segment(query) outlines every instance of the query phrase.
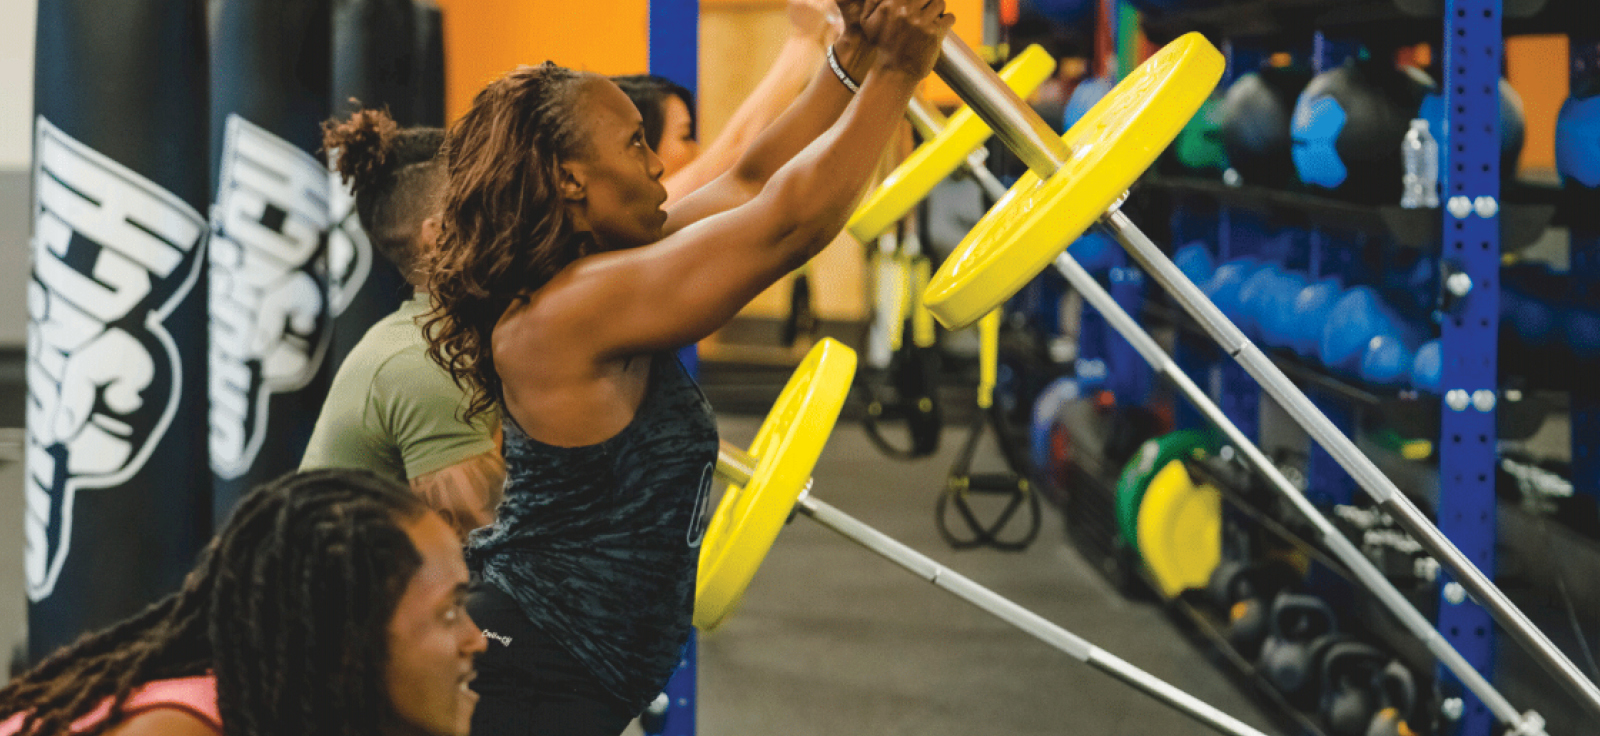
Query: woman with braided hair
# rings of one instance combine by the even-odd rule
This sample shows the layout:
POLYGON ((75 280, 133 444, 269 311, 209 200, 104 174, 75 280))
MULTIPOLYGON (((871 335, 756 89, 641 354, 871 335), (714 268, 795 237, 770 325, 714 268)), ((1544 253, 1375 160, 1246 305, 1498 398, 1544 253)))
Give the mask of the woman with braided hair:
POLYGON ((0 689, 0 736, 78 734, 197 736, 466 736, 477 697, 468 688, 475 656, 486 643, 463 607, 469 577, 453 530, 407 487, 364 471, 332 470, 289 474, 246 495, 180 590, 125 621, 83 637, 0 689))

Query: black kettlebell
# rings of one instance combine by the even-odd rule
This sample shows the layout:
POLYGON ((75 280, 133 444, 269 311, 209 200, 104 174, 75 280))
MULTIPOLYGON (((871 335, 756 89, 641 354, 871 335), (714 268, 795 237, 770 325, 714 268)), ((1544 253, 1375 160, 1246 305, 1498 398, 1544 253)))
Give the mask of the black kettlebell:
POLYGON ((1398 660, 1393 660, 1378 674, 1376 685, 1379 708, 1362 736, 1417 736, 1407 721, 1413 713, 1417 698, 1415 680, 1410 670, 1398 660))
POLYGON ((1329 646, 1322 658, 1320 685, 1320 712, 1331 736, 1365 736, 1379 706, 1378 677, 1389 658, 1384 652, 1368 644, 1352 641, 1345 641, 1329 646))
POLYGON ((1274 599, 1268 617, 1269 634, 1262 644, 1257 666, 1263 676, 1292 703, 1300 704, 1308 702, 1317 673, 1316 666, 1319 653, 1337 640, 1336 621, 1331 606, 1316 596, 1283 592, 1274 599))

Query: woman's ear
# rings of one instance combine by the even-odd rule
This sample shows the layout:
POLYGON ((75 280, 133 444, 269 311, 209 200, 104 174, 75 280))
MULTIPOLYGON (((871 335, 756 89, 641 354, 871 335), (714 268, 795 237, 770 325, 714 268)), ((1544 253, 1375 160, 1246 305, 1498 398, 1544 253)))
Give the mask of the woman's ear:
POLYGON ((560 174, 560 187, 562 198, 568 201, 581 201, 586 198, 585 179, 584 172, 581 165, 570 162, 561 162, 558 167, 560 174))

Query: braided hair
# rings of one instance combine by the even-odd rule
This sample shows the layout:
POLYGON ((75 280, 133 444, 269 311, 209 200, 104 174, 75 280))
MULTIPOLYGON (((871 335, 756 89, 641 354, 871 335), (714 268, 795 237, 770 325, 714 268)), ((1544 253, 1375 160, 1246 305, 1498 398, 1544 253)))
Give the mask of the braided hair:
POLYGON ((387 660, 387 624, 421 559, 403 525, 427 512, 424 502, 402 485, 359 470, 320 470, 287 475, 254 490, 243 499, 181 589, 122 622, 78 639, 0 689, 0 716, 28 711, 20 736, 68 735, 70 725, 109 698, 112 715, 83 734, 94 736, 121 722, 128 695, 139 686, 155 680, 216 673, 218 706, 227 736, 376 736, 390 708, 383 673, 387 660))
POLYGON ((414 242, 422 221, 437 212, 439 192, 444 182, 442 167, 435 161, 444 137, 443 129, 422 127, 401 129, 385 110, 360 109, 344 120, 330 120, 323 123, 323 147, 342 182, 351 187, 360 224, 378 251, 408 275, 415 269, 418 256, 414 242))

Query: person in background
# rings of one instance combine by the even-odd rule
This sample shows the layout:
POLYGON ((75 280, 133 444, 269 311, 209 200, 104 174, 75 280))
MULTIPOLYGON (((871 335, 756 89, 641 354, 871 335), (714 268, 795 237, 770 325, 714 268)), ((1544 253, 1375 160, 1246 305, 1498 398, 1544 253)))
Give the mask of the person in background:
POLYGON ((770 68, 710 143, 701 149, 694 94, 667 78, 648 74, 618 76, 612 78, 640 111, 645 124, 646 142, 660 157, 663 169, 662 182, 668 191, 667 207, 726 172, 767 127, 793 103, 824 63, 825 52, 842 30, 842 20, 834 0, 788 0, 787 9, 790 31, 770 68))
POLYGON ((71 734, 130 736, 467 736, 477 696, 467 687, 486 639, 464 610, 469 574, 452 529, 405 486, 363 471, 331 470, 290 474, 255 489, 241 501, 179 590, 130 618, 78 639, 0 689, 0 736, 53 736, 71 734))
MULTIPOLYGON (((397 311, 373 325, 339 366, 300 464, 301 469, 336 467, 364 468, 409 485, 465 539, 466 533, 490 522, 501 497, 505 467, 499 451, 499 421, 496 411, 465 420, 466 397, 454 380, 426 356, 426 343, 416 320, 431 307, 426 290, 419 288, 397 311)), ((438 241, 440 196, 446 178, 436 157, 445 132, 437 128, 399 128, 384 110, 359 110, 346 119, 324 123, 324 146, 343 181, 352 188, 360 223, 378 252, 394 264, 414 288, 421 282, 416 263, 438 241)))

